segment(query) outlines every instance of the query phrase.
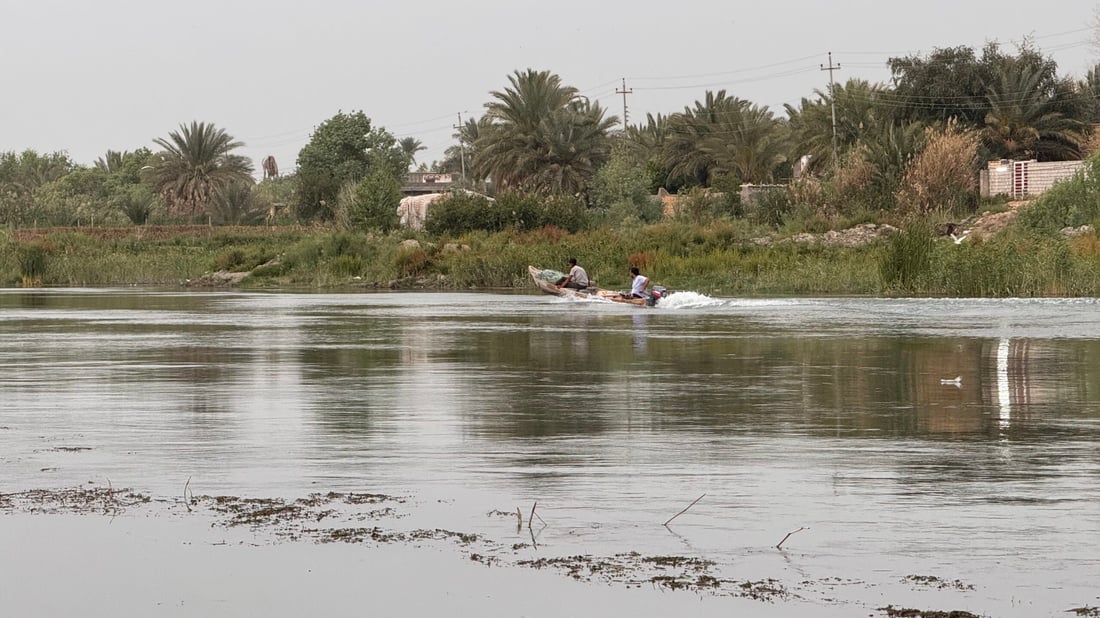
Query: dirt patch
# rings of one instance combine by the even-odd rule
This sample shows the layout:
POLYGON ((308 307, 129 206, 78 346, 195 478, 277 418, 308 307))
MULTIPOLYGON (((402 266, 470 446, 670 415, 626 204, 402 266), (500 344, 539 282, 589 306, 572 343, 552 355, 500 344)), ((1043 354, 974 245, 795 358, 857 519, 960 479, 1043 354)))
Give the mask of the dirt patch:
POLYGON ((987 238, 999 232, 1009 225, 1016 217, 1020 209, 1030 203, 1029 200, 1009 202, 1005 211, 993 213, 984 213, 971 223, 962 227, 976 237, 981 238, 987 238))
POLYGON ((898 228, 887 224, 881 224, 865 223, 843 230, 833 230, 819 234, 803 233, 785 238, 779 238, 772 236, 751 239, 753 244, 764 246, 775 244, 795 243, 799 244, 854 247, 869 245, 890 237, 898 232, 898 228))

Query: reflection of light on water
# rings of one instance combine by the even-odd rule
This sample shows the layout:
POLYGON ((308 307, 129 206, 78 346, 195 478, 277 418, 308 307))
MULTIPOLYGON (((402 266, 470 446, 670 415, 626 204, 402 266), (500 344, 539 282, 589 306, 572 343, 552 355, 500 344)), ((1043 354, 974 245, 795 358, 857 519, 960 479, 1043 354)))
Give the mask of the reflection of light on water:
POLYGON ((1008 339, 1002 338, 999 343, 997 351, 997 388, 999 409, 1000 425, 1002 429, 1006 428, 1010 425, 1011 409, 1011 404, 1010 387, 1008 369, 1009 354, 1010 344, 1008 339))

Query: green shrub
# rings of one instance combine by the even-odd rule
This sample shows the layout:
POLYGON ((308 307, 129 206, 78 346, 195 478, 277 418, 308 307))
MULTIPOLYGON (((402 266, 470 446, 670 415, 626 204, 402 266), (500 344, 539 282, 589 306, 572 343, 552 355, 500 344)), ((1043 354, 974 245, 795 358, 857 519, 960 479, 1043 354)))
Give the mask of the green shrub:
POLYGON ((754 204, 750 212, 750 219, 756 223, 775 229, 782 227, 792 210, 792 204, 785 190, 771 190, 761 194, 754 200, 754 204))
POLYGON ((420 274, 425 271, 426 267, 430 264, 431 260, 427 252, 420 248, 403 248, 397 252, 395 259, 395 266, 400 274, 404 276, 415 276, 420 274))
POLYGON ((584 228, 588 220, 585 206, 579 199, 568 196, 545 197, 528 194, 512 193, 503 195, 493 202, 480 196, 465 194, 454 194, 431 204, 424 229, 431 234, 455 236, 477 231, 498 232, 509 228, 524 231, 554 226, 573 232, 584 228))
POLYGON ((460 235, 475 231, 488 231, 493 232, 503 230, 506 224, 501 217, 502 211, 487 199, 481 196, 463 193, 456 193, 434 202, 428 211, 424 229, 429 233, 440 235, 460 235))
POLYGON ((1018 214, 1018 224, 1027 229, 1047 234, 1054 233, 1065 227, 1076 227, 1097 222, 1100 217, 1100 154, 1087 161, 1083 170, 1070 179, 1059 181, 1053 187, 1031 203, 1020 210, 1018 214))

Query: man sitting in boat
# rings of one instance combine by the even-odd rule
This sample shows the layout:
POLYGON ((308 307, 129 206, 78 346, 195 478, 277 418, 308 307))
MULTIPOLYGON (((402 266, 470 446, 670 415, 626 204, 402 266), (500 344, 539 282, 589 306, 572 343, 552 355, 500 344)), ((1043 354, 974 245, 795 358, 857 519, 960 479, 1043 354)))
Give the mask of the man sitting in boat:
POLYGON ((576 258, 569 258, 568 262, 570 266, 568 274, 555 284, 560 288, 567 288, 583 290, 589 287, 589 279, 585 270, 577 264, 576 258))
POLYGON ((626 298, 640 298, 644 299, 649 297, 647 289, 650 284, 649 278, 640 274, 638 267, 632 267, 629 269, 632 279, 632 287, 630 293, 621 293, 619 297, 626 298))

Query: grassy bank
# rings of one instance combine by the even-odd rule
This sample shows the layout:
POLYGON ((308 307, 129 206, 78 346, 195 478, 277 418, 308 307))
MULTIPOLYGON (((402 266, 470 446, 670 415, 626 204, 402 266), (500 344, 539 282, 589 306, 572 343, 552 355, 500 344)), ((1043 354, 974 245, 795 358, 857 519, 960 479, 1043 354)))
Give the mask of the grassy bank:
POLYGON ((915 225, 895 237, 859 247, 783 242, 760 246, 751 238, 760 231, 734 222, 716 222, 703 226, 672 222, 569 234, 553 227, 529 232, 475 233, 452 238, 418 235, 408 232, 381 235, 297 227, 155 227, 24 230, 0 230, 0 285, 85 286, 151 285, 202 285, 215 271, 249 273, 239 284, 243 288, 306 288, 375 287, 453 289, 528 288, 526 265, 564 269, 567 257, 576 256, 600 287, 626 288, 628 266, 635 263, 657 283, 676 290, 692 290, 711 295, 831 295, 1100 296, 1100 244, 1093 233, 1073 239, 1005 232, 989 240, 957 244, 934 235, 928 226, 915 225))

